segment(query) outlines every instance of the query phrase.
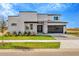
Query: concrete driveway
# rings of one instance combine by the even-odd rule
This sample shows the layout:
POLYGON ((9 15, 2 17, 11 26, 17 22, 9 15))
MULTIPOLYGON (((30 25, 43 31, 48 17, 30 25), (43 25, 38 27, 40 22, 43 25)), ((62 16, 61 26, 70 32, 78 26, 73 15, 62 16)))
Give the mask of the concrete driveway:
POLYGON ((53 36, 58 40, 79 40, 79 37, 73 36, 74 35, 62 34, 47 34, 53 36))
POLYGON ((60 48, 79 48, 79 37, 73 36, 74 35, 62 34, 47 34, 53 36, 54 36, 56 40, 61 42, 61 44, 60 48))

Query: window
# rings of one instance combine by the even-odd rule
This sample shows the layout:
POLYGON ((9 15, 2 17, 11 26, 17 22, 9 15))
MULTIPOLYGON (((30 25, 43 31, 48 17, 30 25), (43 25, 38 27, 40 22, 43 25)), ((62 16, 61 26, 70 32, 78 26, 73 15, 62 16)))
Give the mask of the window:
POLYGON ((30 24, 30 28, 32 31, 33 27, 33 24, 30 24))
POLYGON ((25 29, 28 30, 30 28, 27 26, 25 26, 25 29))
POLYGON ((15 23, 10 24, 13 26, 14 26, 18 25, 15 23))
POLYGON ((58 16, 56 16, 55 15, 54 20, 58 20, 58 16))

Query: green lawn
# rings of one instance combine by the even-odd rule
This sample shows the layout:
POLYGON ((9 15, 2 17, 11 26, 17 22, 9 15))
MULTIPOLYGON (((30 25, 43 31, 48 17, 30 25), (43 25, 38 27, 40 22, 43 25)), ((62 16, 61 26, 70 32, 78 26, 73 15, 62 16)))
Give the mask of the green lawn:
POLYGON ((13 42, 11 43, 4 43, 4 45, 0 43, 0 49, 26 49, 39 48, 60 48, 60 42, 13 42))
POLYGON ((51 36, 47 36, 37 35, 35 36, 5 36, 1 37, 0 35, 0 40, 55 40, 55 38, 51 36))

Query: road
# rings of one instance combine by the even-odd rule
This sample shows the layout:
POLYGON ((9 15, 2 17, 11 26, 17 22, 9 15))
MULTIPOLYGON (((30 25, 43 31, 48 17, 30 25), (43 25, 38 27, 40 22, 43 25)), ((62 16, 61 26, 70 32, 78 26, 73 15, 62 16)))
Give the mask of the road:
POLYGON ((29 49, 31 50, 25 49, 8 49, 4 50, 6 49, 2 50, 0 48, 0 56, 79 56, 79 49, 29 49))

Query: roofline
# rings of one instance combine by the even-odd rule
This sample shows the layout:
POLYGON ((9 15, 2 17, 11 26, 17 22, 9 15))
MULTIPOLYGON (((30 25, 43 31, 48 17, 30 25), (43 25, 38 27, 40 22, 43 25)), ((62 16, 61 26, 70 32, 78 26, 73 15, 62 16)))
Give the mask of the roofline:
POLYGON ((61 14, 48 14, 48 16, 61 16, 61 14))
POLYGON ((19 15, 15 15, 13 16, 7 16, 10 17, 19 17, 19 15))
POLYGON ((38 15, 43 15, 54 16, 61 16, 61 14, 50 14, 38 13, 38 15))
POLYGON ((53 22, 47 22, 50 23, 69 23, 67 22, 57 22, 51 21, 53 22))
POLYGON ((44 23, 44 21, 24 21, 24 23, 44 23))
MULTIPOLYGON (((36 12, 38 11, 19 11, 19 13, 21 13, 25 12, 23 13, 28 12, 33 13, 37 13, 38 16, 39 15, 43 15, 54 16, 61 16, 61 14, 50 14, 38 13, 36 12)), ((10 17, 18 17, 20 15, 15 15, 13 16, 7 16, 10 17)))
POLYGON ((37 13, 37 11, 19 11, 19 13, 22 12, 30 12, 37 13))

